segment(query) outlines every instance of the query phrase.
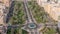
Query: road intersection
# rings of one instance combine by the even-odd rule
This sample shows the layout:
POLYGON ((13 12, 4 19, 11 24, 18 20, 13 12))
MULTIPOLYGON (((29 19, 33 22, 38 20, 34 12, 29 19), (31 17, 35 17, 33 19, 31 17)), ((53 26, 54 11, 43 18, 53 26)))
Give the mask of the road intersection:
MULTIPOLYGON (((52 24, 54 23, 50 23, 42 24, 44 23, 37 24, 37 23, 33 17, 32 12, 31 14, 31 10, 28 9, 28 1, 26 0, 22 1, 24 2, 23 6, 24 4, 24 7, 26 14, 27 19, 25 24, 23 24, 24 26, 20 28, 27 31, 28 32, 30 33, 28 34, 43 34, 39 31, 44 28, 41 28, 45 26, 48 27, 52 27, 56 28, 59 27, 60 29, 60 23, 59 23, 56 25, 52 24)), ((2 31, 3 33, 1 34, 5 33, 6 34, 7 30, 7 28, 16 28, 22 26, 20 25, 16 24, 18 25, 1 25, 0 28, 4 31, 2 31), (4 29, 2 29, 2 28, 3 28, 4 29)))

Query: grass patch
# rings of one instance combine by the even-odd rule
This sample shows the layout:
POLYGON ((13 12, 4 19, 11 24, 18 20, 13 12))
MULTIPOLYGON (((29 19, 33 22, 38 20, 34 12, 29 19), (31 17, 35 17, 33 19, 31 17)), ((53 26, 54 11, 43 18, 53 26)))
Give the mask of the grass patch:
MULTIPOLYGON (((25 17, 24 13, 23 2, 21 1, 15 1, 15 4, 13 8, 14 8, 13 12, 13 16, 11 18, 9 22, 9 24, 13 25, 18 24, 24 24, 25 22, 25 17)), ((20 28, 16 29, 15 28, 13 33, 16 34, 22 34, 22 29, 20 28)), ((8 32, 10 33, 9 30, 8 32)))
POLYGON ((56 34, 56 30, 53 28, 45 28, 45 32, 44 30, 43 34, 56 34))
POLYGON ((28 34, 28 32, 24 30, 22 30, 22 34, 28 34))
POLYGON ((7 30, 7 34, 11 34, 11 28, 8 28, 7 30))
POLYGON ((38 24, 39 23, 43 23, 50 22, 54 22, 54 20, 50 18, 48 14, 45 12, 44 8, 38 5, 36 1, 28 1, 28 6, 32 13, 38 24))
POLYGON ((21 24, 25 23, 25 17, 24 13, 23 2, 19 2, 15 1, 15 7, 14 5, 13 15, 10 20, 11 24, 21 24))

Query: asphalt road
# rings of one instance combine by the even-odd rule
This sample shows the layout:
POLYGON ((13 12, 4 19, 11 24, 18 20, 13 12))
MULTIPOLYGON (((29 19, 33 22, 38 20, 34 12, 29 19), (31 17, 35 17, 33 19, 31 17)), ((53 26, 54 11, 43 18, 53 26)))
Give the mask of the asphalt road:
MULTIPOLYGON (((24 5, 23 3, 24 7, 25 13, 27 17, 27 23, 34 23, 33 16, 31 12, 31 10, 29 10, 28 5, 28 1, 26 0, 24 0, 24 5)), ((29 29, 30 33, 29 31, 29 34, 41 34, 35 31, 37 30, 32 29, 31 32, 30 29, 26 27, 22 28, 28 31, 29 29)), ((27 25, 26 24, 26 26, 27 26, 27 25)))
MULTIPOLYGON (((35 19, 33 17, 31 10, 28 9, 28 3, 27 3, 27 0, 24 0, 24 9, 25 9, 25 12, 27 17, 27 23, 36 23, 34 22, 35 19)), ((36 30, 32 29, 32 31, 29 32, 29 34, 43 34, 37 30, 35 29, 36 30)), ((48 27, 53 26, 53 24, 51 24, 49 25, 49 24, 46 24, 48 27)), ((15 25, 15 26, 8 26, 8 27, 13 27, 13 28, 19 27, 15 25)), ((38 26, 41 27, 41 26, 38 26)), ((28 30, 28 29, 25 29, 28 30)), ((13 10, 13 9, 12 10, 13 10)), ((43 25, 43 24, 42 24, 43 25)), ((6 26, 7 27, 7 26, 6 26)), ((6 32, 5 33, 6 33, 6 32)))

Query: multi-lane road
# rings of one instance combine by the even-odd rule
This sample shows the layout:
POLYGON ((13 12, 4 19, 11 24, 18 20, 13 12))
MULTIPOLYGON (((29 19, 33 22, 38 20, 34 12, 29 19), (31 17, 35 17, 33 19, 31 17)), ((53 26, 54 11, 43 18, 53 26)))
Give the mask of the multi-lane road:
POLYGON ((39 32, 38 28, 39 29, 44 26, 52 28, 50 27, 52 27, 56 29, 57 27, 57 25, 55 25, 52 23, 40 24, 36 24, 37 23, 33 17, 31 10, 28 8, 28 0, 24 0, 24 7, 26 14, 27 18, 27 22, 25 23, 28 23, 24 25, 26 26, 22 28, 30 33, 28 34, 41 34, 43 33, 39 32), (33 23, 36 25, 36 29, 32 29, 28 28, 28 24, 31 24, 29 23, 33 23))
POLYGON ((22 29, 23 29, 29 32, 29 34, 42 34, 37 30, 41 28, 38 28, 42 26, 37 25, 35 21, 35 19, 33 19, 33 16, 31 11, 28 7, 28 0, 24 0, 23 2, 24 2, 23 6, 24 5, 25 12, 27 19, 27 21, 25 25, 22 29), (30 27, 29 28, 29 26, 30 26, 30 27), (31 28, 31 26, 32 26, 32 27, 31 28), (36 27, 36 28, 35 29, 35 27, 36 27), (32 30, 32 28, 33 28, 33 29, 32 30))
MULTIPOLYGON (((27 18, 26 22, 27 21, 26 24, 24 24, 24 26, 21 28, 29 32, 29 34, 42 34, 41 32, 39 32, 39 29, 42 28, 43 26, 46 26, 46 27, 52 27, 53 26, 53 27, 58 27, 55 25, 50 23, 46 23, 46 24, 37 24, 37 23, 34 18, 30 9, 28 8, 28 1, 27 0, 23 0, 24 3, 23 4, 24 5, 24 9, 25 11, 24 11, 26 15, 27 18)), ((13 27, 13 28, 19 27, 20 25, 7 25, 3 27, 8 27, 8 28, 12 28, 13 27)), ((4 31, 7 30, 5 28, 3 29, 4 31)), ((59 25, 58 26, 59 26, 59 25)), ((6 33, 6 32, 5 33, 6 33)))

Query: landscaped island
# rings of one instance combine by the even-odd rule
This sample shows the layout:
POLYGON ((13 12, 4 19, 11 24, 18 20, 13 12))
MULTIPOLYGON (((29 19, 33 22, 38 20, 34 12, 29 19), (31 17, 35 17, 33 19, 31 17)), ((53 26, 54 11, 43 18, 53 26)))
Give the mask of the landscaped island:
MULTIPOLYGON (((29 1, 28 4, 28 6, 32 13, 34 18, 36 19, 37 23, 51 23, 51 22, 55 23, 56 21, 51 18, 48 13, 45 12, 44 7, 39 6, 37 2, 35 1, 29 1)), ((55 34, 56 32, 57 31, 53 28, 48 28, 46 27, 42 30, 43 34, 55 34)))
MULTIPOLYGON (((32 13, 34 18, 36 19, 37 23, 41 23, 52 22, 56 22, 54 20, 50 18, 48 14, 45 12, 44 8, 38 5, 36 1, 28 1, 28 5, 29 11, 30 9, 32 13)), ((24 24, 26 20, 26 17, 24 13, 24 9, 23 2, 19 1, 15 1, 15 3, 13 13, 11 19, 9 20, 9 24, 13 25, 18 24, 24 24)), ((14 29, 13 28, 9 29, 8 30, 9 33, 8 34, 12 31, 9 30, 11 30, 15 31, 12 33, 17 34, 28 34, 28 32, 24 30, 21 29, 21 27, 14 29)), ((45 27, 43 31, 43 34, 55 34, 56 30, 55 32, 55 29, 51 28, 47 28, 45 27)))
MULTIPOLYGON (((23 2, 21 1, 14 1, 14 5, 13 9, 14 7, 12 17, 10 18, 9 23, 11 25, 22 24, 20 25, 24 24, 26 19, 25 18, 24 11, 23 2)), ((21 27, 17 28, 9 28, 7 34, 13 33, 16 34, 27 34, 27 32, 21 29, 21 27), (12 32, 11 33, 11 31, 12 31, 12 32)))

